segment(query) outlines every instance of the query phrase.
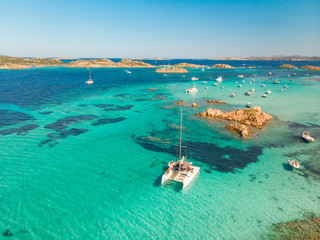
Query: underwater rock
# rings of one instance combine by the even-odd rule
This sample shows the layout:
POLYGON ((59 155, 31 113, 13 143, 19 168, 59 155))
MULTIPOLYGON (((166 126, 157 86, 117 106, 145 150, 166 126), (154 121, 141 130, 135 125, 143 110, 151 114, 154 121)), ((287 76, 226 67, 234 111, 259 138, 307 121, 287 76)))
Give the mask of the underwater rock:
POLYGON ((281 239, 292 239, 292 240, 296 239, 311 240, 320 239, 320 218, 310 218, 312 219, 304 220, 299 220, 282 223, 276 224, 275 226, 275 230, 276 232, 280 232, 282 234, 281 239))
POLYGON ((225 104, 227 103, 222 101, 216 100, 207 100, 207 103, 220 104, 225 104))

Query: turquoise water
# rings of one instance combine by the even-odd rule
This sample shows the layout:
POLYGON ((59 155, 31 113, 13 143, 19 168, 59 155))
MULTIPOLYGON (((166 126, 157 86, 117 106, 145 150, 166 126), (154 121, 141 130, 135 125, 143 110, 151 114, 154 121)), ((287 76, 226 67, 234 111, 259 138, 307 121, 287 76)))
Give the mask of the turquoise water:
POLYGON ((320 73, 301 70, 283 70, 265 67, 266 63, 255 69, 190 69, 183 79, 180 73, 165 75, 154 73, 154 69, 129 69, 133 74, 126 74, 123 69, 104 68, 91 70, 94 83, 91 87, 84 84, 88 77, 87 69, 51 68, 40 68, 15 71, 0 70, 0 151, 1 155, 0 170, 0 238, 8 229, 12 239, 258 239, 267 238, 272 231, 273 224, 296 219, 311 213, 320 215, 320 171, 319 167, 320 107, 320 73), (225 111, 244 107, 249 101, 274 117, 271 123, 248 139, 244 140, 224 129, 224 124, 208 119, 199 118, 193 115, 211 106, 225 111), (183 144, 187 146, 185 153, 194 164, 201 167, 200 174, 185 191, 178 185, 160 186, 161 176, 169 161, 175 159, 180 109, 183 108, 183 144), (300 135, 306 129, 317 140, 312 145, 300 141, 300 135), (191 76, 200 77, 196 83, 199 93, 186 95, 185 89, 192 86, 191 76), (301 165, 301 170, 291 170, 287 163, 287 159, 297 159, 301 165), (207 99, 226 101, 228 105, 211 105, 206 103, 207 99), (217 87, 212 85, 218 76, 222 76, 223 82, 217 87), (242 93, 252 88, 256 88, 252 96, 246 96, 242 93), (260 96, 268 89, 273 92, 265 99, 260 96), (174 104, 179 100, 186 101, 181 107, 174 104), (271 83, 276 77, 280 82, 279 86, 271 83), (194 109, 190 106, 194 101, 200 106, 194 109), (289 86, 284 92, 279 91, 285 84, 289 86), (243 88, 236 87, 244 79, 243 88), (269 71, 273 71, 273 77, 266 76, 269 71), (287 77, 294 72, 298 74, 294 77, 287 77), (228 97, 232 93, 236 94, 235 98, 228 97), (237 78, 242 73, 244 78, 237 78), (268 86, 261 87, 262 82, 268 86), (259 74, 252 78, 253 73, 259 74))

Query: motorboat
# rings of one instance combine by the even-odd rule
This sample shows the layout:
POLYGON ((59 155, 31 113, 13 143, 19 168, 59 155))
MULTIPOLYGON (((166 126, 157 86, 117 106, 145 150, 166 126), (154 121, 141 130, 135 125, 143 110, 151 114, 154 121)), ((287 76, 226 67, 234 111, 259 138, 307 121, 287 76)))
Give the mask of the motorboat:
POLYGON ((195 86, 193 87, 192 87, 188 89, 186 89, 186 93, 197 93, 198 91, 198 90, 195 86))
POLYGON ((206 84, 207 82, 206 81, 202 81, 202 84, 206 84))
POLYGON ((288 86, 286 85, 284 85, 284 88, 288 88, 288 86))
POLYGON ((244 94, 247 96, 251 96, 252 93, 250 91, 246 91, 244 94))
POLYGON ((186 75, 182 75, 180 76, 184 78, 185 76, 186 75))
POLYGON ((252 105, 249 101, 246 105, 247 108, 250 108, 252 105))
POLYGON ((191 77, 191 80, 194 81, 199 80, 199 78, 195 77, 191 77))
POLYGON ((269 76, 273 74, 271 73, 270 71, 268 74, 269 76))
POLYGON ((262 97, 265 98, 268 96, 265 94, 263 94, 262 97))
POLYGON ((131 71, 127 70, 123 70, 128 74, 131 74, 131 71))
POLYGON ((280 89, 281 92, 285 91, 283 90, 285 89, 280 89))
POLYGON ((202 67, 201 71, 205 71, 202 67))
POLYGON ((235 94, 231 94, 230 97, 235 97, 236 95, 235 94))
POLYGON ((243 86, 240 84, 237 86, 240 88, 243 86))
POLYGON ((222 86, 219 88, 223 89, 225 87, 222 86))
POLYGON ((294 168, 297 169, 301 168, 300 167, 299 163, 295 160, 288 160, 289 165, 294 168))
POLYGON ((266 87, 266 85, 265 84, 261 84, 261 87, 266 87))
POLYGON ((311 137, 309 132, 308 131, 304 131, 301 136, 304 141, 312 143, 313 141, 314 143, 314 138, 311 137))
POLYGON ((271 94, 271 90, 269 89, 264 93, 269 94, 271 94))
POLYGON ((222 77, 220 76, 215 80, 218 82, 222 82, 222 77))
POLYGON ((217 86, 218 86, 218 83, 215 83, 212 85, 217 86))
POLYGON ((273 84, 280 84, 280 82, 277 78, 274 82, 273 80, 273 84))
POLYGON ((237 77, 242 78, 245 76, 243 75, 237 75, 237 77))
POLYGON ((168 163, 168 167, 164 174, 162 175, 162 179, 161 183, 162 185, 169 180, 182 183, 182 188, 184 189, 192 182, 199 172, 200 168, 200 167, 195 166, 194 167, 192 162, 187 162, 186 160, 187 156, 182 156, 181 146, 182 140, 182 108, 181 111, 181 117, 179 131, 179 160, 175 162, 171 161, 168 163))
POLYGON ((249 91, 254 92, 256 90, 253 88, 249 91))
POLYGON ((243 80, 242 83, 245 83, 245 80, 243 80))

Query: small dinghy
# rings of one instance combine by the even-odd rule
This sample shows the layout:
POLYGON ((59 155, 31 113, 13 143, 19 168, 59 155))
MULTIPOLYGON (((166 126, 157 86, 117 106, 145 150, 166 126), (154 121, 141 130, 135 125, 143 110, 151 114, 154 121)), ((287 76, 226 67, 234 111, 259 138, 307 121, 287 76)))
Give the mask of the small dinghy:
POLYGON ((314 142, 314 138, 311 137, 309 132, 305 131, 304 131, 301 136, 304 141, 312 143, 310 142, 314 142))
POLYGON ((242 83, 245 83, 245 80, 243 80, 242 83))
POLYGON ((300 167, 299 163, 295 160, 288 160, 289 165, 294 168, 297 169, 301 168, 300 167))
POLYGON ((215 83, 212 85, 217 86, 218 86, 218 83, 215 83))
POLYGON ((288 86, 286 85, 284 85, 284 88, 288 88, 288 86))
POLYGON ((241 84, 237 86, 240 88, 243 86, 241 84))
POLYGON ((219 88, 223 89, 225 87, 222 86, 219 88))
POLYGON ((250 108, 252 105, 249 101, 246 105, 247 108, 250 108))
POLYGON ((265 98, 268 96, 265 94, 263 94, 262 97, 265 98))
POLYGON ((253 87, 250 91, 254 92, 255 90, 253 87))
POLYGON ((235 97, 236 95, 235 94, 231 94, 230 97, 235 97))
POLYGON ((251 92, 250 91, 246 91, 244 94, 247 96, 251 96, 251 92))

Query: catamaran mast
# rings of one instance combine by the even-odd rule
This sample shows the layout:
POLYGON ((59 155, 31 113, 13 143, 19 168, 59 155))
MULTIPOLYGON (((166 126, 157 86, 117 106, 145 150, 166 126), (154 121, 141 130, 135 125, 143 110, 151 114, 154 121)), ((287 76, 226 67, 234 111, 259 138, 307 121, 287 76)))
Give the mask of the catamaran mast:
POLYGON ((181 148, 182 134, 182 110, 181 108, 181 112, 180 127, 180 133, 179 140, 180 138, 179 142, 180 140, 179 145, 179 158, 181 161, 181 148))

